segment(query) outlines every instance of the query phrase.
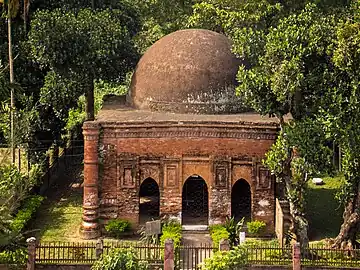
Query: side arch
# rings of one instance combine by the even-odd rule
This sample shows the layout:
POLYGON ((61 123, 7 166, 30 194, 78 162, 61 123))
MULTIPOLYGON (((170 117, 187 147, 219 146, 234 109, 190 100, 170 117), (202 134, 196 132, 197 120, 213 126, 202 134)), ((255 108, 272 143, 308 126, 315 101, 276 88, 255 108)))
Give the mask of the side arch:
POLYGON ((153 220, 154 219, 158 219, 160 214, 160 192, 158 183, 154 179, 150 178, 146 178, 141 184, 139 190, 139 224, 143 224, 147 221, 153 220))
POLYGON ((244 179, 240 179, 235 182, 235 183, 232 188, 231 193, 231 216, 234 217, 235 221, 239 221, 241 218, 245 217, 245 220, 251 220, 251 208, 252 202, 251 197, 251 188, 248 182, 244 179))

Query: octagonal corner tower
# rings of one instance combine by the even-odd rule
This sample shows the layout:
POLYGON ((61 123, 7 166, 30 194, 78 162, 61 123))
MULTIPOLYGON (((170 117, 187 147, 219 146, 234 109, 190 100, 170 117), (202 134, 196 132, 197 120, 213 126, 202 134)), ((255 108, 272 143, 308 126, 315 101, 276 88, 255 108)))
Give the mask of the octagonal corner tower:
POLYGON ((140 60, 133 75, 130 90, 130 102, 135 108, 156 111, 203 114, 219 114, 238 113, 246 110, 239 97, 235 96, 236 76, 240 61, 231 53, 231 41, 223 35, 212 31, 199 29, 189 29, 174 32, 160 39, 147 50, 140 60))

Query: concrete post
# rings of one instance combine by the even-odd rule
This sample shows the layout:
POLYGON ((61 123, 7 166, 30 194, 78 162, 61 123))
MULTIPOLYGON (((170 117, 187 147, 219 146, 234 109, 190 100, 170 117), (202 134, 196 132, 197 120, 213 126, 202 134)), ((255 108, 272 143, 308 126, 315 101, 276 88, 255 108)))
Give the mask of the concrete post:
POLYGON ((100 233, 98 221, 99 209, 98 186, 98 171, 99 167, 98 153, 98 149, 100 130, 100 126, 95 122, 85 122, 83 126, 84 144, 84 183, 83 206, 82 238, 87 239, 93 239, 99 237, 100 233))
POLYGON ((219 243, 219 251, 229 251, 230 249, 230 243, 228 239, 221 239, 219 243))
POLYGON ((301 270, 301 252, 300 243, 296 242, 298 243, 294 243, 293 248, 293 270, 301 270))
POLYGON ((26 240, 28 247, 28 253, 27 268, 25 269, 30 270, 35 270, 35 266, 36 252, 36 239, 35 237, 31 237, 26 240))
POLYGON ((98 239, 96 245, 96 258, 99 259, 103 253, 103 239, 98 239))
POLYGON ((175 259, 174 252, 174 244, 172 239, 166 239, 165 243, 164 252, 164 270, 174 270, 175 266, 174 257, 175 259))

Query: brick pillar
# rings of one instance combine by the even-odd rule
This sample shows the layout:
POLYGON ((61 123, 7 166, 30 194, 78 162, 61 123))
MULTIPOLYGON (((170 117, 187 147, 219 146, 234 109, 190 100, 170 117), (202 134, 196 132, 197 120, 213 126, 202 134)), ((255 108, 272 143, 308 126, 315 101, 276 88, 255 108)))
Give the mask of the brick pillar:
POLYGON ((100 236, 100 231, 98 221, 99 209, 98 186, 98 171, 99 167, 98 154, 98 150, 100 127, 96 122, 85 122, 83 126, 84 144, 84 181, 83 204, 83 211, 82 234, 83 239, 92 239, 96 238, 100 236))
POLYGON ((174 259, 174 244, 172 239, 166 239, 165 243, 164 256, 164 270, 174 270, 175 266, 174 259))
POLYGON ((301 254, 300 243, 296 242, 298 243, 294 243, 293 248, 293 270, 301 270, 301 254))
POLYGON ((31 237, 26 240, 28 247, 28 253, 27 268, 25 269, 30 270, 35 270, 35 266, 36 252, 36 239, 35 237, 31 237))
POLYGON ((221 239, 219 243, 219 251, 229 251, 230 249, 230 243, 228 239, 221 239))

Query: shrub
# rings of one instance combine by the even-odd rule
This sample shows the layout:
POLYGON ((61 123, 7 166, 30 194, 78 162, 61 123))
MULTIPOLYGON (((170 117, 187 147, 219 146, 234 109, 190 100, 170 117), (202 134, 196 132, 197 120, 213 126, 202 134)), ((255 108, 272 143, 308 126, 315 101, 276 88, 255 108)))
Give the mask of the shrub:
POLYGON ((125 232, 130 230, 131 226, 130 222, 128 220, 118 219, 113 219, 115 220, 110 220, 108 224, 105 226, 105 230, 112 236, 118 238, 125 232))
POLYGON ((223 239, 229 239, 229 233, 224 226, 220 225, 214 225, 210 230, 210 234, 212 239, 213 245, 216 248, 220 247, 219 246, 220 241, 223 239))
POLYGON ((19 210, 11 224, 10 229, 15 232, 21 232, 29 221, 30 221, 34 214, 40 206, 42 202, 44 199, 44 197, 38 195, 34 195, 25 200, 23 207, 19 210))
POLYGON ((256 235, 260 235, 264 232, 266 225, 263 221, 259 221, 255 220, 256 221, 248 222, 247 223, 247 227, 249 234, 256 235))
POLYGON ((146 262, 139 261, 138 257, 133 248, 128 248, 126 249, 114 249, 109 252, 109 254, 105 254, 101 256, 99 260, 95 261, 91 269, 94 270, 116 270, 120 269, 125 270, 145 270, 149 268, 146 262))
POLYGON ((224 226, 228 232, 229 234, 229 236, 230 246, 234 246, 238 245, 239 241, 239 236, 240 232, 243 228, 244 222, 245 219, 243 218, 238 222, 236 223, 234 219, 234 217, 228 218, 227 216, 224 226))
POLYGON ((27 258, 28 254, 26 249, 25 248, 21 248, 13 251, 6 250, 2 252, 0 252, 0 264, 10 264, 21 265, 25 265, 27 261, 27 258))
POLYGON ((174 246, 175 248, 179 246, 180 246, 182 234, 182 228, 180 223, 176 221, 172 220, 165 223, 162 228, 162 234, 160 238, 161 245, 164 245, 166 239, 172 239, 174 242, 174 246))
POLYGON ((229 251, 221 251, 215 252, 213 256, 211 258, 205 259, 204 263, 201 264, 201 269, 204 270, 232 270, 236 269, 238 270, 242 269, 246 269, 248 255, 246 250, 243 246, 238 246, 233 249, 229 251))

